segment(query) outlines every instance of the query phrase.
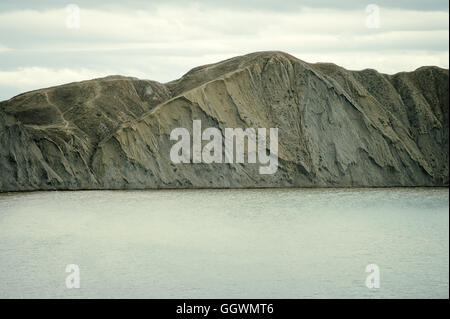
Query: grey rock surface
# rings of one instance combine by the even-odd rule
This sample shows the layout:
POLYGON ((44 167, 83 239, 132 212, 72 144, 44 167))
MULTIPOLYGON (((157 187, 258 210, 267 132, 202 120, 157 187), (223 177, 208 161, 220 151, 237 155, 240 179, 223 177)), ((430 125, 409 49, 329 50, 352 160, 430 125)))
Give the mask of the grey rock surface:
POLYGON ((157 188, 265 187, 449 186, 449 71, 436 67, 422 67, 412 72, 404 72, 393 75, 381 74, 374 70, 352 71, 327 63, 309 64, 283 52, 259 52, 192 69, 180 79, 164 84, 152 81, 116 76, 69 84, 25 93, 0 103, 0 191, 99 189, 134 189, 157 188), (168 139, 173 128, 184 127, 192 131, 192 120, 202 120, 202 127, 233 128, 278 128, 279 150, 279 167, 274 175, 259 175, 259 164, 173 164, 169 158, 170 149, 175 142, 168 139))

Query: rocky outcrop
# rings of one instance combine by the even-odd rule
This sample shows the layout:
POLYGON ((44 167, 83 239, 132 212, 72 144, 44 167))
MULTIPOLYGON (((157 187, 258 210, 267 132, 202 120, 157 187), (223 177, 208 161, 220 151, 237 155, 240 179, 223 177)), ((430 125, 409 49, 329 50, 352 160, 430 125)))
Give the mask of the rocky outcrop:
POLYGON ((116 76, 70 84, 29 92, 0 103, 0 191, 60 189, 125 189, 148 188, 239 187, 405 186, 448 186, 449 138, 449 71, 436 67, 422 67, 413 72, 405 72, 392 75, 381 74, 374 70, 349 71, 332 64, 309 64, 282 52, 260 52, 193 69, 178 80, 164 84, 152 81, 116 76), (175 142, 169 139, 173 128, 182 127, 192 131, 192 120, 201 120, 203 127, 232 128, 278 128, 278 171, 272 175, 259 175, 257 164, 173 164, 169 157, 170 149, 175 142))

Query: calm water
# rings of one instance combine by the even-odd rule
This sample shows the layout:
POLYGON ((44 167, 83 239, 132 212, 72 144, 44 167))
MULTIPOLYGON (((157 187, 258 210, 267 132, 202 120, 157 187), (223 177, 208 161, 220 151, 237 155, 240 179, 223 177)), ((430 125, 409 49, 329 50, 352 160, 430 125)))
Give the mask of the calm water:
POLYGON ((271 190, 214 190, 43 192, 15 194, 0 194, 0 298, 77 298, 82 297, 119 298, 244 298, 382 298, 449 297, 449 189, 319 189, 271 190), (380 289, 368 289, 365 284, 366 277, 365 266, 372 263, 377 264, 381 272, 380 289), (81 289, 66 289, 67 264, 79 264, 81 289))

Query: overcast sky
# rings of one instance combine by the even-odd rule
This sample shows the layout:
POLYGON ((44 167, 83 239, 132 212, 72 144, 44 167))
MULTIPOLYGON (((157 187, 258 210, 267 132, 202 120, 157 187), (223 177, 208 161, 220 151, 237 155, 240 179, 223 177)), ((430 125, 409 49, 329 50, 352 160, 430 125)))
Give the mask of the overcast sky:
POLYGON ((75 81, 117 74, 165 82, 178 78, 193 67, 256 51, 269 50, 285 51, 307 62, 332 62, 353 70, 372 68, 387 73, 413 70, 424 65, 435 65, 448 68, 449 50, 449 9, 447 0, 411 1, 345 1, 317 0, 297 1, 267 0, 189 1, 173 0, 141 1, 137 0, 115 1, 16 1, 0 2, 0 101, 25 91, 75 81))

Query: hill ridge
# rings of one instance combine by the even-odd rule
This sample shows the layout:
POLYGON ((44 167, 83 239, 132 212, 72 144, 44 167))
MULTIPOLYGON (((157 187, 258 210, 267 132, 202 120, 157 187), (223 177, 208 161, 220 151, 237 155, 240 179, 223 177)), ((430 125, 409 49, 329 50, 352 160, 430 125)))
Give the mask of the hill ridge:
POLYGON ((448 186, 448 70, 437 67, 421 67, 414 71, 388 75, 370 69, 351 71, 329 63, 307 63, 286 53, 277 51, 257 52, 194 68, 177 80, 166 83, 116 75, 27 92, 0 103, 0 132, 2 136, 0 152, 0 167, 4 173, 0 179, 0 190, 69 189, 106 189, 180 187, 370 186, 448 186), (174 127, 192 128, 193 119, 200 119, 204 125, 218 127, 222 132, 227 127, 279 127, 280 166, 274 176, 260 176, 251 164, 173 166, 168 156, 172 143, 168 137, 174 127))

